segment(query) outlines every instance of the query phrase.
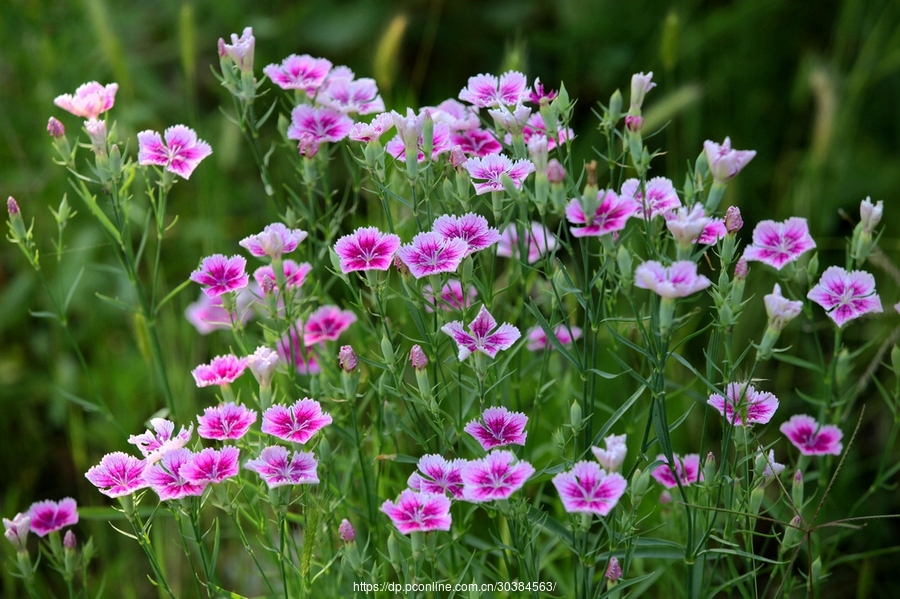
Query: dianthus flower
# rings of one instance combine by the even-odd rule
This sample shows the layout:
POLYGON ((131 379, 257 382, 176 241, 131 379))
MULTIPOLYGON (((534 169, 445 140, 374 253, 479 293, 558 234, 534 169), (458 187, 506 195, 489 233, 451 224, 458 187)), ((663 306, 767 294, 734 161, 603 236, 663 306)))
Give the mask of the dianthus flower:
POLYGON ((473 181, 477 196, 492 191, 504 191, 503 175, 508 176, 517 188, 521 188, 523 182, 527 175, 535 170, 534 164, 529 160, 521 159, 514 162, 504 155, 500 154, 491 154, 486 156, 470 158, 463 164, 473 181))
POLYGON ((837 266, 830 266, 822 275, 819 281, 809 292, 807 297, 824 308, 831 319, 840 327, 848 321, 869 313, 881 313, 883 310, 880 298, 875 291, 875 279, 870 273, 863 271, 849 271, 837 266))
POLYGON ((332 423, 332 417, 328 414, 323 412, 318 401, 307 398, 302 398, 289 407, 279 404, 273 405, 263 413, 262 432, 275 436, 281 439, 297 443, 304 444, 318 431, 325 426, 332 423))
POLYGON ((400 239, 396 234, 384 234, 375 227, 358 228, 351 234, 343 236, 336 242, 334 249, 339 258, 341 271, 347 273, 355 271, 376 270, 389 270, 394 254, 401 245, 400 239))
POLYGON ((285 485, 308 484, 318 484, 317 467, 318 463, 313 453, 297 451, 288 460, 288 450, 280 446, 268 446, 261 451, 259 458, 246 461, 245 469, 257 472, 270 489, 285 485))
POLYGON ((757 391, 752 385, 733 382, 728 384, 727 391, 727 398, 719 394, 711 394, 707 403, 718 411, 730 425, 743 426, 755 424, 765 424, 769 422, 779 405, 779 401, 773 393, 757 391))
POLYGON ((243 373, 246 367, 246 358, 238 358, 231 354, 227 354, 215 357, 209 364, 202 364, 196 367, 192 372, 192 374, 198 387, 229 385, 243 373))
POLYGON ((813 417, 803 414, 793 416, 780 426, 780 430, 797 449, 804 455, 840 455, 843 447, 841 441, 843 435, 841 430, 835 425, 819 425, 813 417))
POLYGON ((199 483, 188 480, 181 471, 192 461, 193 453, 187 449, 183 448, 169 451, 164 454, 159 463, 148 466, 144 473, 144 477, 149 486, 158 494, 161 500, 173 500, 185 497, 202 495, 207 483, 203 482, 199 483))
POLYGON ((806 219, 798 217, 792 217, 781 223, 770 220, 761 221, 754 229, 752 236, 752 244, 746 248, 743 257, 749 261, 761 261, 779 270, 783 268, 785 264, 798 260, 802 254, 816 247, 816 243, 810 236, 806 219))
POLYGON ((627 488, 627 481, 618 473, 608 473, 595 462, 587 461, 580 461, 574 465, 570 471, 562 472, 553 477, 552 481, 560 495, 565 510, 570 513, 585 513, 606 516, 616 505, 627 488))
POLYGON ((304 329, 304 342, 308 347, 324 341, 334 341, 357 320, 356 315, 347 310, 341 310, 337 306, 327 305, 317 309, 308 317, 304 329))
POLYGON ((470 502, 484 502, 508 498, 523 486, 527 479, 533 475, 535 470, 531 464, 525 461, 517 461, 513 453, 505 450, 495 450, 482 459, 469 461, 462 470, 463 487, 463 499, 470 502))
POLYGON ((663 298, 670 299, 678 297, 685 297, 708 287, 712 283, 703 275, 698 275, 696 271, 696 264, 689 261, 678 261, 667 267, 656 261, 647 261, 637 267, 635 274, 635 286, 641 288, 652 290, 663 298))
POLYGON ((271 258, 279 258, 283 254, 293 252, 304 239, 308 236, 307 232, 300 229, 290 229, 282 223, 272 223, 264 228, 262 232, 246 237, 238 243, 254 256, 259 257, 267 256, 271 258))
POLYGON ((192 129, 183 125, 176 125, 166 129, 164 133, 165 144, 157 131, 145 130, 137 134, 139 145, 138 162, 142 165, 154 165, 163 167, 167 170, 187 180, 200 162, 213 152, 208 142, 198 139, 196 132, 192 129))
POLYGON ((412 242, 402 246, 397 250, 397 254, 400 259, 409 269, 412 275, 417 279, 425 276, 447 272, 455 272, 469 249, 468 243, 463 239, 458 238, 448 239, 440 233, 432 231, 419 233, 414 237, 412 242))
POLYGON ((498 242, 500 238, 499 231, 489 226, 487 219, 479 214, 468 213, 460 217, 445 214, 434 221, 433 230, 448 239, 462 239, 468 246, 465 256, 484 249, 498 242))
POLYGON ((496 321, 483 305, 477 316, 469 325, 469 332, 464 331, 462 322, 455 321, 445 325, 440 329, 457 343, 459 361, 463 361, 473 352, 480 352, 494 358, 499 351, 509 349, 521 335, 518 329, 509 323, 505 323, 498 328, 496 321))
MULTIPOLYGON (((703 480, 703 476, 699 466, 699 454, 689 454, 682 457, 675 454, 675 472, 684 487, 703 480)), ((672 472, 667 459, 664 455, 660 454, 656 459, 666 463, 656 468, 651 474, 658 482, 668 489, 678 486, 678 482, 672 472)))
POLYGON ((600 190, 597 194, 597 207, 593 215, 585 215, 580 199, 572 199, 566 207, 566 217, 570 223, 584 226, 571 228, 571 232, 574 237, 600 236, 624 229, 628 219, 640 210, 640 206, 633 199, 618 195, 611 190, 600 190))
POLYGON ((382 504, 381 511, 387 515, 401 534, 408 534, 414 532, 426 532, 436 530, 449 531, 452 521, 450 510, 450 501, 444 494, 420 493, 407 489, 402 492, 396 503, 387 500, 382 504))
POLYGON ((649 219, 677 209, 681 206, 681 202, 676 192, 672 181, 664 177, 655 177, 646 182, 645 186, 646 196, 646 201, 640 187, 640 181, 634 178, 626 180, 622 185, 620 196, 631 198, 641 206, 637 215, 642 218, 649 219))
MULTIPOLYGON (((527 332, 526 337, 527 341, 526 348, 530 351, 552 350, 556 347, 549 339, 542 327, 538 326, 534 326, 527 332)), ((569 327, 564 324, 560 324, 553 327, 553 334, 562 346, 569 345, 582 336, 582 329, 578 327, 574 326, 569 327)))
POLYGON ((58 502, 46 500, 33 503, 28 510, 28 515, 31 519, 30 526, 31 531, 41 537, 64 528, 78 523, 79 518, 76 501, 71 498, 64 498, 58 502))
POLYGON ((473 436, 486 451, 498 447, 513 444, 525 446, 527 434, 524 430, 529 418, 523 413, 511 412, 504 407, 492 407, 484 410, 480 420, 471 420, 463 430, 473 436))
POLYGON ((411 474, 408 480, 408 486, 415 491, 431 493, 447 493, 458 499, 462 498, 463 483, 461 476, 461 472, 467 461, 463 459, 457 459, 449 461, 436 454, 430 454, 421 457, 417 463, 418 471, 411 474))
POLYGON ((514 71, 508 71, 498 78, 494 75, 482 74, 468 78, 468 85, 459 92, 459 99, 479 107, 492 107, 504 105, 514 105, 528 99, 527 79, 524 74, 514 71))
POLYGON ((211 298, 215 298, 225 293, 238 290, 247 286, 249 282, 249 275, 245 272, 246 264, 246 259, 237 255, 228 258, 221 254, 215 254, 203 259, 199 268, 191 273, 190 280, 203 286, 204 293, 211 298))
POLYGON ((82 85, 77 88, 75 94, 64 94, 54 98, 54 104, 63 109, 75 115, 89 119, 97 119, 100 115, 113 107, 118 86, 117 82, 104 86, 94 81, 82 85))
POLYGON ((332 66, 332 62, 322 58, 314 58, 306 54, 299 56, 292 54, 283 60, 281 65, 271 64, 262 69, 266 76, 282 89, 297 89, 302 90, 311 98, 315 95, 316 91, 324 82, 332 66))
POLYGON ((197 432, 199 436, 206 439, 221 440, 235 440, 243 437, 248 431, 250 427, 257 419, 257 413, 241 405, 230 402, 218 406, 205 408, 204 414, 198 417, 198 425, 197 432))
POLYGON ((123 452, 115 452, 104 455, 99 464, 91 467, 84 476, 104 494, 112 498, 129 495, 139 489, 145 488, 147 484, 143 477, 143 473, 146 466, 144 461, 123 452))

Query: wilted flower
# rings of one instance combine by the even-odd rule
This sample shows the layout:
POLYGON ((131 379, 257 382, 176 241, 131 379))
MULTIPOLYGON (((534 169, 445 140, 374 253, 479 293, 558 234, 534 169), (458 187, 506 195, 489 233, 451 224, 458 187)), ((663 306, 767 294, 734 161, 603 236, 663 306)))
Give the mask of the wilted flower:
POLYGON ((227 44, 221 37, 218 41, 218 50, 220 57, 228 56, 242 72, 252 72, 254 59, 255 45, 255 38, 251 27, 246 27, 239 38, 236 33, 231 34, 231 44, 227 44))
POLYGON ((652 81, 653 71, 646 74, 642 72, 632 75, 631 83, 630 112, 637 114, 641 109, 646 93, 656 86, 652 81))
POLYGON ((17 551, 27 551, 27 536, 30 530, 31 522, 31 517, 27 514, 19 513, 11 520, 4 518, 2 519, 5 529, 5 536, 13 545, 17 551))
POLYGON ((879 200, 874 206, 869 196, 860 203, 860 217, 864 232, 871 234, 882 218, 883 210, 883 201, 879 200))

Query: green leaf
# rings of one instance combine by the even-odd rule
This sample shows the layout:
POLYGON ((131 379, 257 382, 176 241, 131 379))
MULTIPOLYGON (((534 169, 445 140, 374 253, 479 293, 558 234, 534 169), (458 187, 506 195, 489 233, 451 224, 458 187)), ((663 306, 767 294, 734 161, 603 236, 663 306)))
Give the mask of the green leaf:
POLYGON ((169 301, 175 297, 179 293, 191 283, 191 279, 187 279, 179 285, 164 297, 157 305, 155 309, 155 313, 158 313, 161 308, 169 301))
POLYGON ((527 307, 535 317, 538 323, 544 332, 549 342, 568 360, 572 363, 575 368, 582 370, 583 368, 576 358, 570 354, 568 350, 563 346, 557 337, 552 328, 543 316, 532 298, 527 307))
POLYGON ((138 313, 138 309, 117 299, 101 294, 98 292, 94 294, 101 300, 123 310, 134 313, 138 313))
POLYGON ((642 385, 607 421, 605 425, 598 431, 592 442, 594 446, 599 445, 600 441, 606 436, 609 431, 613 426, 633 405, 642 394, 646 387, 642 385))
POLYGON ((824 370, 820 366, 792 355, 779 353, 776 353, 772 356, 779 361, 783 362, 815 372, 821 375, 824 374, 824 370))

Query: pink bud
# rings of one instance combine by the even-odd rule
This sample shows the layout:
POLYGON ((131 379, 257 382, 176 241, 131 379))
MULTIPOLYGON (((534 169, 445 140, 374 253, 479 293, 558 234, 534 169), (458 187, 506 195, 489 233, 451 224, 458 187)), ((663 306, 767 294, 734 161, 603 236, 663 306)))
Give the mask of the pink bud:
POLYGON ((300 155, 306 158, 312 158, 317 154, 319 147, 319 142, 313 134, 309 132, 304 132, 300 134, 299 139, 298 148, 300 155))
POLYGON ((341 522, 339 526, 339 535, 342 540, 346 543, 350 543, 355 541, 355 531, 352 525, 349 520, 345 518, 341 522))
POLYGON ((673 499, 672 496, 669 491, 663 491, 660 495, 659 499, 659 503, 662 504, 666 504, 671 503, 673 499))
POLYGON ((734 273, 734 278, 737 280, 742 280, 746 278, 749 272, 749 266, 746 260, 742 256, 738 261, 735 266, 734 273))
POLYGON ((450 155, 450 163, 456 168, 460 168, 464 162, 466 162, 467 158, 461 147, 459 145, 455 145, 451 150, 450 155))
POLYGON ((77 542, 75 535, 72 530, 68 530, 64 537, 63 544, 66 550, 73 550, 76 548, 77 542))
POLYGON ((59 120, 54 117, 50 117, 49 122, 48 120, 47 130, 51 137, 55 139, 59 139, 65 135, 65 127, 59 120))
POLYGON ((418 371, 424 370, 428 364, 428 360, 424 352, 420 346, 417 344, 411 348, 410 355, 410 361, 414 369, 418 371))
POLYGON ((275 282, 269 275, 265 275, 261 284, 261 287, 265 295, 271 294, 275 288, 275 282))
POLYGON ((354 351, 350 345, 345 345, 340 348, 338 356, 339 365, 342 370, 348 372, 352 372, 358 367, 358 358, 354 351))
POLYGON ((740 211, 737 206, 731 206, 727 209, 724 220, 726 231, 730 233, 734 233, 740 230, 743 226, 743 222, 740 211))
POLYGON ((18 205, 15 199, 11 195, 7 201, 8 213, 12 216, 20 214, 20 210, 18 205))
POLYGON ((219 38, 217 46, 218 48, 218 53, 220 58, 224 58, 227 54, 226 44, 223 38, 219 38))
POLYGON ((556 159, 554 158, 549 160, 547 168, 547 174, 548 180, 552 183, 564 183, 566 174, 565 170, 561 163, 556 159))
POLYGON ((799 468, 795 473, 794 478, 794 483, 797 484, 802 484, 803 480, 803 476, 802 472, 799 468))
POLYGON ((642 116, 632 115, 627 115, 625 118, 625 124, 629 131, 636 133, 642 130, 644 122, 642 116))
POLYGON ((393 260, 394 264, 398 271, 402 275, 409 275, 410 272, 408 266, 400 259, 399 255, 395 255, 393 260))
POLYGON ((619 562, 616 557, 612 557, 606 572, 606 578, 612 581, 616 581, 622 576, 623 572, 619 562))

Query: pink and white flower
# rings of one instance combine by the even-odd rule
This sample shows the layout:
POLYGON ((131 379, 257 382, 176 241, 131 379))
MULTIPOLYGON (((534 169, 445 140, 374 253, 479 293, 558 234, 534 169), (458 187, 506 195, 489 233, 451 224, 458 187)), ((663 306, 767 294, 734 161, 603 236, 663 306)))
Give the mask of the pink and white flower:
POLYGON ((357 320, 356 315, 347 310, 342 310, 336 306, 326 305, 315 310, 308 318, 304 330, 304 342, 308 347, 322 342, 335 340, 357 320))
POLYGON ((270 348, 263 346, 259 346, 251 355, 247 356, 247 366, 248 368, 261 386, 268 386, 271 382, 273 378, 279 362, 279 354, 270 348))
POLYGON ((710 218, 706 216, 703 205, 697 202, 691 207, 682 206, 672 211, 664 213, 667 227, 680 246, 692 246, 702 234, 710 222, 710 218))
POLYGON ((54 98, 54 104, 72 114, 89 119, 97 119, 100 115, 113 107, 118 86, 117 82, 104 86, 94 81, 82 85, 77 88, 75 94, 64 94, 54 98))
POLYGON ((882 313, 883 309, 880 298, 875 291, 875 279, 870 273, 863 271, 849 271, 837 266, 830 266, 822 275, 819 281, 809 292, 807 297, 825 309, 829 317, 840 327, 849 321, 869 313, 882 313))
POLYGON ((384 234, 375 227, 359 228, 351 234, 343 236, 336 242, 334 249, 339 258, 341 271, 347 273, 355 271, 378 270, 389 270, 394 254, 401 245, 401 240, 396 234, 384 234))
POLYGON ((202 364, 196 367, 192 372, 192 374, 198 387, 215 386, 222 386, 231 384, 235 380, 242 375, 247 365, 246 358, 239 358, 231 354, 227 354, 215 357, 209 364, 202 364))
POLYGON ((46 500, 33 503, 28 510, 28 517, 30 517, 30 530, 40 537, 78 523, 79 518, 77 510, 77 502, 71 498, 64 498, 58 502, 46 500))
POLYGON ((203 259, 199 268, 191 273, 190 280, 200 284, 208 297, 215 298, 225 293, 239 290, 247 286, 249 282, 249 275, 245 272, 246 264, 246 259, 237 255, 228 258, 221 254, 215 254, 203 259))
MULTIPOLYGON (((299 264, 289 259, 282 261, 282 268, 286 287, 291 288, 299 288, 305 283, 306 277, 312 269, 312 266, 306 262, 299 264)), ((261 288, 266 277, 270 278, 273 281, 278 281, 275 275, 274 268, 270 265, 266 265, 255 270, 253 274, 254 279, 261 288)), ((276 283, 274 289, 278 288, 276 283)))
POLYGON ((4 535, 9 542, 13 545, 18 552, 22 552, 27 551, 27 538, 31 525, 31 518, 28 514, 19 513, 11 520, 4 518, 2 519, 5 530, 4 535))
POLYGON ((881 220, 883 213, 883 201, 879 200, 873 205, 870 197, 866 197, 860 204, 860 221, 865 232, 869 234, 873 233, 875 228, 881 220))
POLYGON ((242 438, 248 431, 250 427, 257 419, 257 413, 244 406, 230 402, 218 406, 205 408, 204 414, 198 417, 198 426, 197 431, 199 436, 206 439, 221 440, 234 440, 242 438))
POLYGON ((310 375, 318 374, 322 370, 316 360, 313 348, 302 341, 304 326, 302 321, 297 321, 289 330, 276 344, 276 349, 280 360, 286 364, 293 364, 295 369, 299 374, 310 375))
POLYGON ((463 500, 471 502, 484 502, 509 498, 516 491, 522 487, 529 477, 533 476, 535 469, 531 464, 525 461, 517 461, 513 453, 505 450, 495 450, 482 459, 469 461, 465 466, 461 473, 464 485, 463 492, 463 500))
POLYGON ((102 493, 113 498, 129 495, 135 491, 146 487, 147 483, 142 476, 146 465, 144 461, 123 452, 113 452, 105 455, 99 464, 91 467, 84 476, 102 493))
POLYGON ((186 429, 182 427, 177 435, 173 435, 175 423, 162 418, 154 418, 149 421, 153 431, 147 430, 139 435, 130 435, 128 443, 135 445, 149 464, 158 461, 166 452, 182 448, 190 441, 193 429, 193 423, 186 429))
POLYGON ((468 156, 483 157, 492 154, 498 154, 502 152, 502 146, 491 132, 477 128, 451 132, 450 139, 451 146, 459 146, 461 150, 468 156))
POLYGON ((274 405, 265 411, 263 415, 262 432, 272 435, 287 441, 304 444, 320 429, 332 423, 332 417, 328 414, 323 412, 318 401, 307 398, 302 398, 289 407, 279 404, 274 405))
POLYGON ((466 255, 469 249, 468 243, 463 239, 458 238, 448 239, 440 233, 432 231, 419 233, 414 237, 412 242, 402 246, 397 250, 397 254, 400 259, 409 269, 415 278, 447 272, 455 272, 466 255))
POLYGON ((433 225, 433 230, 448 239, 462 239, 468 246, 465 256, 484 249, 498 242, 500 238, 499 231, 489 226, 487 219, 479 214, 468 213, 460 217, 449 215, 444 215, 436 219, 433 225))
MULTIPOLYGON (((527 251, 527 260, 529 264, 533 264, 556 249, 558 242, 555 236, 546 228, 538 222, 532 222, 531 227, 525 233, 525 247, 527 251)), ((501 238, 498 244, 497 255, 504 257, 520 257, 519 236, 517 225, 511 224, 501 232, 501 238)))
MULTIPOLYGON (((526 348, 530 351, 552 350, 556 347, 548 338, 546 333, 542 327, 538 326, 534 326, 527 332, 526 337, 527 341, 526 348)), ((562 346, 569 345, 582 336, 582 329, 575 326, 568 326, 564 324, 560 324, 553 327, 553 334, 562 346)))
MULTIPOLYGON (((435 123, 432 129, 432 147, 430 159, 435 162, 440 155, 450 151, 451 147, 451 136, 449 127, 445 124, 439 123, 435 123)), ((385 151, 396 159, 402 161, 406 159, 406 142, 399 132, 395 137, 390 140, 385 146, 385 151)), ((421 163, 426 159, 423 150, 425 144, 424 135, 421 131, 416 142, 417 154, 417 161, 421 163)))
POLYGON ((219 483, 238 474, 239 466, 239 450, 232 446, 226 446, 218 450, 207 448, 194 455, 189 462, 183 465, 180 470, 180 475, 190 482, 197 484, 210 484, 219 483))
POLYGON ((266 76, 282 89, 296 89, 305 91, 308 97, 312 98, 325 81, 326 77, 331 69, 333 63, 323 58, 314 58, 306 54, 299 56, 292 54, 283 60, 281 65, 271 64, 262 69, 266 76))
POLYGON ((290 229, 282 223, 272 223, 264 228, 262 232, 246 237, 238 243, 254 256, 259 257, 267 256, 274 259, 279 257, 283 254, 293 252, 303 240, 307 239, 308 233, 300 229, 290 229))
POLYGON ((301 104, 292 110, 291 117, 291 123, 287 131, 287 138, 300 141, 301 149, 308 145, 308 150, 302 153, 309 158, 315 154, 320 144, 327 142, 335 143, 344 139, 348 135, 353 124, 353 120, 341 113, 328 108, 316 107, 306 104, 301 104))
POLYGON ((344 543, 351 543, 355 541, 356 535, 355 531, 351 523, 348 519, 344 518, 339 525, 339 536, 344 543))
POLYGON ((261 451, 259 458, 246 461, 245 469, 257 472, 270 489, 285 485, 308 484, 319 484, 317 473, 317 461, 313 453, 297 451, 288 460, 288 450, 281 446, 268 446, 261 451))
POLYGON ((773 393, 757 391, 751 384, 733 382, 728 384, 726 393, 727 398, 719 394, 711 394, 707 403, 718 411, 725 418, 727 422, 735 426, 743 426, 768 423, 779 406, 779 401, 773 393))
POLYGON ((755 157, 757 151, 738 151, 731 148, 730 138, 726 137, 721 145, 709 140, 705 141, 703 145, 710 171, 715 181, 720 183, 725 182, 736 175, 755 157))
POLYGON ((504 105, 514 105, 528 99, 528 91, 527 80, 524 74, 514 71, 507 71, 498 78, 489 74, 481 74, 469 78, 467 86, 459 92, 459 99, 479 107, 492 107, 504 105))
POLYGON ((375 80, 370 78, 360 78, 351 80, 343 79, 329 80, 317 96, 316 103, 347 115, 355 114, 364 115, 385 111, 384 101, 378 93, 378 89, 375 80))
POLYGON ((469 332, 464 331, 462 322, 455 321, 445 325, 440 329, 457 343, 459 361, 463 361, 472 353, 477 351, 494 358, 499 351, 509 349, 521 335, 518 329, 509 323, 505 323, 498 328, 496 321, 483 304, 475 319, 469 325, 469 332))
POLYGON ((647 261, 637 267, 635 274, 635 286, 641 288, 652 290, 663 298, 670 299, 681 297, 685 297, 708 287, 712 283, 703 275, 698 275, 696 271, 697 265, 689 261, 677 261, 667 268, 657 261, 647 261))
POLYGON ((841 441, 843 433, 836 425, 820 425, 813 417, 803 414, 792 416, 789 420, 781 425, 779 429, 798 450, 804 455, 840 455, 843 448, 841 441))
POLYGON ((801 313, 803 306, 803 301, 792 301, 782 297, 780 284, 774 284, 773 292, 764 296, 764 302, 768 318, 768 327, 778 331, 782 330, 787 324, 801 313))
POLYGON ((580 199, 572 199, 567 206, 565 211, 567 219, 570 223, 585 226, 571 228, 571 232, 574 237, 600 236, 624 229, 628 219, 640 210, 640 205, 630 198, 617 195, 613 190, 600 190, 597 194, 597 205, 594 215, 585 215, 580 199))
POLYGON ((159 463, 148 466, 144 473, 144 477, 149 486, 158 494, 161 500, 173 500, 191 496, 201 496, 208 483, 192 482, 185 477, 182 471, 192 460, 193 454, 187 449, 183 448, 169 451, 164 454, 159 463))
POLYGON ((396 503, 387 500, 382 504, 381 511, 389 517, 401 534, 408 534, 414 532, 426 532, 436 530, 448 531, 451 527, 452 519, 450 512, 450 501, 444 494, 426 493, 421 493, 406 489, 401 494, 396 503))
POLYGON ((461 282, 455 279, 449 279, 442 289, 439 297, 436 297, 430 284, 423 287, 423 295, 427 303, 425 307, 427 311, 432 312, 436 303, 439 309, 447 310, 463 310, 471 306, 474 300, 477 296, 477 291, 474 286, 470 285, 466 293, 464 293, 461 282))
POLYGON ((223 300, 221 296, 211 298, 201 291, 197 301, 189 304, 185 311, 185 317, 196 329, 202 335, 206 335, 216 330, 230 330, 233 316, 234 322, 248 323, 254 313, 248 309, 252 301, 252 294, 239 291, 236 295, 235 314, 231 314, 223 307, 223 300))
POLYGON ((761 261, 779 270, 783 268, 785 264, 798 260, 802 254, 816 247, 816 243, 810 235, 806 218, 792 217, 781 223, 770 220, 761 221, 754 229, 752 236, 752 244, 746 248, 743 257, 749 261, 761 261))
POLYGON ((255 47, 255 38, 251 27, 245 27, 240 37, 233 33, 231 35, 231 44, 227 44, 221 37, 218 41, 218 50, 220 57, 228 56, 242 72, 252 72, 254 59, 255 47))
POLYGON ((348 136, 351 140, 369 143, 380 139, 382 135, 394 127, 394 121, 390 113, 382 113, 378 115, 369 123, 358 122, 352 126, 348 136))
POLYGON ((611 435, 604 438, 605 450, 595 446, 591 447, 592 452, 597 461, 602 465, 604 469, 610 472, 618 471, 623 463, 627 453, 626 435, 611 435))
POLYGON ((700 245, 714 245, 726 236, 727 231, 724 220, 717 218, 710 218, 700 235, 694 242, 700 245))
POLYGON ((462 498, 463 483, 461 476, 461 472, 467 461, 463 459, 457 459, 449 461, 437 454, 430 454, 421 457, 418 463, 418 471, 411 474, 408 480, 408 486, 415 491, 431 493, 447 493, 458 499, 462 498))
POLYGON ((571 513, 585 513, 606 516, 616 505, 627 488, 627 481, 618 473, 608 473, 595 462, 587 461, 581 461, 576 463, 570 471, 560 473, 553 477, 552 481, 560 495, 565 511, 571 513))
POLYGON ((492 154, 482 157, 471 157, 463 164, 472 179, 477 195, 493 191, 504 191, 503 176, 508 176, 517 188, 521 188, 524 180, 529 174, 535 170, 534 164, 529 160, 521 159, 514 162, 504 155, 500 154, 492 154))
POLYGON ((635 178, 628 179, 622 185, 620 196, 630 198, 640 205, 640 209, 636 215, 641 218, 649 219, 677 209, 681 206, 681 202, 676 192, 672 181, 664 177, 655 177, 646 182, 645 186, 646 196, 646 202, 640 187, 640 181, 635 178))
POLYGON ((646 93, 656 86, 652 81, 653 71, 646 74, 642 72, 632 75, 631 83, 630 112, 635 113, 639 113, 641 109, 646 93))
MULTIPOLYGON (((529 117, 522 131, 524 140, 526 144, 530 143, 534 137, 545 137, 547 140, 547 149, 552 150, 558 146, 564 144, 566 141, 574 138, 574 131, 570 128, 565 128, 561 127, 561 123, 557 122, 557 127, 558 133, 555 139, 548 136, 546 125, 541 114, 538 111, 529 117)), ((508 144, 512 143, 512 136, 508 134, 504 141, 508 144)))
POLYGON ((163 167, 167 170, 187 180, 200 162, 212 153, 212 149, 208 143, 198 138, 195 130, 183 125, 176 125, 166 129, 164 133, 165 144, 158 132, 147 130, 138 133, 139 150, 138 161, 140 165, 154 165, 163 167))
POLYGON ((527 424, 528 418, 524 413, 512 412, 501 406, 488 408, 483 413, 480 420, 471 420, 463 430, 473 436, 486 451, 498 447, 513 444, 525 446, 527 434, 524 430, 527 424))
POLYGON ((656 459, 666 463, 656 468, 650 475, 667 489, 677 487, 679 479, 682 486, 687 486, 699 481, 703 481, 703 474, 700 470, 699 463, 699 454, 690 454, 680 457, 677 453, 673 456, 675 460, 675 473, 674 475, 665 455, 659 454, 656 459), (677 475, 678 481, 674 476, 677 475))

